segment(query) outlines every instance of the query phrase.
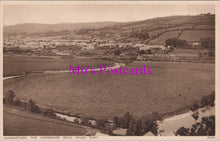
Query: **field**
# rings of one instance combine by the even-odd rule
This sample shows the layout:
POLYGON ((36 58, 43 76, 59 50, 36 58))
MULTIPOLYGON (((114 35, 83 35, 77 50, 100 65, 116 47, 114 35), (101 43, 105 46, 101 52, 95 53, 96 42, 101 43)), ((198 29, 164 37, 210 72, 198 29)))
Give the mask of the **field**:
POLYGON ((4 130, 4 136, 37 136, 35 135, 42 136, 69 136, 74 136, 85 135, 86 131, 86 129, 77 125, 76 125, 66 122, 58 120, 52 119, 35 114, 22 111, 11 107, 5 106, 4 107, 4 112, 3 116, 4 126, 3 124, 4 130))
POLYGON ((28 75, 21 78, 17 78, 5 80, 3 85, 4 89, 4 95, 9 89, 13 90, 20 99, 29 100, 30 98, 37 102, 38 104, 58 110, 67 111, 96 118, 111 118, 114 116, 123 116, 127 110, 136 117, 140 117, 151 113, 152 112, 166 113, 178 110, 192 104, 195 100, 199 100, 203 95, 207 95, 211 93, 211 91, 215 90, 215 64, 201 63, 173 62, 135 62, 126 67, 133 67, 133 68, 146 66, 151 67, 152 75, 109 75, 105 72, 102 76, 97 71, 95 75, 86 74, 88 75, 69 75, 69 73, 49 74, 43 74, 28 76, 28 75))
POLYGON ((184 31, 183 31, 179 38, 179 39, 183 40, 192 41, 198 41, 202 38, 205 38, 210 37, 215 38, 215 31, 213 30, 186 30, 184 31))
POLYGON ((94 59, 87 58, 89 59, 63 59, 59 58, 53 59, 55 58, 49 58, 25 57, 19 56, 21 57, 15 56, 4 56, 3 61, 3 68, 4 76, 11 75, 23 74, 25 72, 36 72, 54 70, 69 70, 69 65, 72 65, 73 67, 77 67, 75 66, 80 65, 80 69, 82 67, 88 67, 89 64, 92 67, 96 67, 100 65, 111 66, 113 66, 113 63, 109 61, 106 61, 94 59))
POLYGON ((175 38, 179 36, 177 35, 181 32, 179 31, 169 31, 171 32, 167 32, 163 34, 162 34, 157 38, 149 42, 149 44, 153 44, 164 45, 166 44, 166 40, 171 38, 175 38))

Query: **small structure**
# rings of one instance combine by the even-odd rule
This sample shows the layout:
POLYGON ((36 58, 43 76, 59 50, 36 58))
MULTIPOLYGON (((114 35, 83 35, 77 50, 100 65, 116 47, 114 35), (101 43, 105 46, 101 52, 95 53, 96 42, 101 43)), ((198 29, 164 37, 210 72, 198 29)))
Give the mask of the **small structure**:
POLYGON ((108 136, 110 135, 106 134, 100 132, 96 132, 95 136, 108 136))
POLYGON ((150 131, 145 134, 142 136, 154 136, 154 134, 150 131))
POLYGON ((126 134, 127 129, 119 128, 118 127, 115 131, 114 129, 112 133, 116 135, 123 136, 127 135, 126 134))

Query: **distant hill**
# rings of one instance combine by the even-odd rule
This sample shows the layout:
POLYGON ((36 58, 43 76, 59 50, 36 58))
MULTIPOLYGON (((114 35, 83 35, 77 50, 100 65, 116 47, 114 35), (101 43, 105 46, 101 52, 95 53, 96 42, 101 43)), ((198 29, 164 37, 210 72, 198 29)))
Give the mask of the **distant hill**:
POLYGON ((147 44, 155 44, 164 45, 167 39, 172 38, 177 38, 191 42, 196 42, 203 38, 212 37, 210 38, 215 38, 215 14, 202 14, 194 16, 186 15, 188 16, 178 16, 160 17, 141 21, 120 23, 114 22, 108 22, 86 23, 64 24, 55 24, 51 25, 43 24, 24 24, 9 26, 4 26, 4 35, 19 34, 24 33, 28 34, 29 33, 50 33, 46 35, 48 36, 53 35, 58 35, 62 33, 59 31, 66 31, 61 34, 66 35, 67 39, 69 37, 79 38, 83 37, 84 38, 86 37, 90 39, 93 38, 102 39, 113 40, 121 42, 136 42, 134 41, 141 42, 147 44), (70 33, 70 31, 74 31, 74 33, 70 33), (51 33, 48 32, 58 32, 56 33, 51 33))
POLYGON ((102 28, 107 26, 111 26, 116 24, 116 22, 96 22, 92 23, 70 23, 52 24, 46 24, 30 23, 20 24, 16 25, 4 26, 4 34, 12 34, 27 33, 44 33, 51 32, 68 31, 72 31, 81 29, 86 28, 102 28))

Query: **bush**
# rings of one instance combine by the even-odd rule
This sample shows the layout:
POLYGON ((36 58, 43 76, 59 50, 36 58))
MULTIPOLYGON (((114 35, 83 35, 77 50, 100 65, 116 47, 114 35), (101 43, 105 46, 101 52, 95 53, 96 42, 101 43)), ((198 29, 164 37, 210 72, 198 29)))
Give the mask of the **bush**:
POLYGON ((99 119, 97 120, 96 121, 96 125, 94 125, 98 128, 104 128, 107 121, 108 120, 103 119, 99 119))
POLYGON ((191 108, 192 111, 194 111, 198 109, 199 109, 199 103, 198 102, 194 102, 194 103, 191 108))
POLYGON ((213 50, 209 50, 208 55, 210 57, 215 57, 215 51, 213 50))
POLYGON ((82 117, 81 120, 81 124, 86 126, 90 126, 89 119, 89 117, 82 117))
POLYGON ((114 122, 116 127, 120 127, 121 126, 121 122, 120 118, 119 118, 116 116, 114 116, 113 119, 114 122))
POLYGON ((193 114, 192 113, 192 117, 196 120, 198 120, 199 116, 199 113, 197 112, 193 114))
POLYGON ((56 116, 53 110, 51 109, 45 109, 43 112, 43 114, 51 117, 56 117, 56 116))
POLYGON ((79 122, 78 118, 74 120, 75 125, 76 124, 79 124, 79 122))
POLYGON ((106 127, 106 133, 110 135, 112 135, 112 133, 114 128, 115 127, 109 124, 107 124, 106 127))
POLYGON ((21 102, 20 99, 16 98, 13 103, 14 106, 20 106, 21 102))
POLYGON ((189 136, 190 134, 190 132, 188 128, 180 127, 182 128, 179 128, 176 132, 176 136, 180 135, 181 136, 189 136))
POLYGON ((8 104, 13 105, 14 100, 15 96, 15 93, 11 90, 9 90, 6 95, 5 98, 5 103, 8 104))
POLYGON ((210 49, 214 49, 215 47, 215 39, 211 38, 207 37, 209 38, 202 38, 200 39, 200 43, 203 48, 210 49))

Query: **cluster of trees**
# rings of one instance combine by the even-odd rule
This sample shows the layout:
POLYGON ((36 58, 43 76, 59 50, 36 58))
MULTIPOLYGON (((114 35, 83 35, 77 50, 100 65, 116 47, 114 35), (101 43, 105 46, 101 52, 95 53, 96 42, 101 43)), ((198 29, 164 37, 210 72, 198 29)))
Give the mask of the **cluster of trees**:
POLYGON ((167 39, 166 42, 166 46, 171 46, 175 48, 177 47, 178 48, 182 48, 188 46, 188 44, 186 40, 181 40, 177 38, 170 38, 172 39, 167 39))
POLYGON ((145 134, 150 131, 155 135, 157 135, 158 126, 157 121, 158 120, 162 120, 161 116, 157 113, 154 113, 148 116, 140 118, 141 119, 136 119, 128 112, 123 116, 125 117, 120 118, 116 116, 113 119, 114 122, 116 127, 125 128, 127 129, 126 135, 131 136, 141 136, 145 134))
POLYGON ((6 94, 4 98, 3 96, 3 103, 6 104, 16 106, 22 107, 25 110, 36 113, 41 113, 48 116, 55 117, 54 111, 51 109, 43 109, 39 107, 36 103, 36 102, 31 99, 27 102, 22 101, 18 98, 17 98, 15 93, 11 90, 9 90, 6 94))
POLYGON ((183 136, 215 136, 215 116, 213 115, 208 117, 203 117, 201 122, 198 122, 194 124, 193 125, 191 129, 183 127, 179 128, 176 132, 177 137, 178 135, 183 136))
POLYGON ((200 101, 198 101, 194 102, 191 108, 192 111, 194 111, 205 106, 209 106, 207 105, 211 106, 215 106, 215 91, 212 91, 210 95, 203 96, 200 101))
POLYGON ((130 37, 134 38, 138 38, 140 40, 147 40, 149 38, 149 34, 147 30, 136 31, 132 30, 130 37))
POLYGON ((139 55, 148 54, 152 54, 152 53, 151 49, 147 49, 149 50, 144 51, 146 50, 139 50, 138 53, 139 55))
POLYGON ((210 49, 215 49, 215 39, 209 37, 207 38, 202 38, 200 39, 200 43, 203 48, 210 49))

